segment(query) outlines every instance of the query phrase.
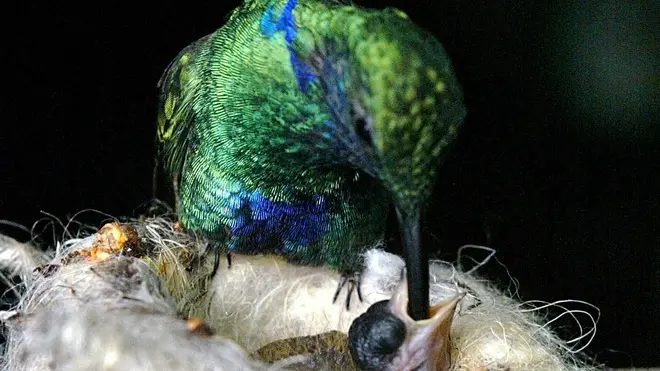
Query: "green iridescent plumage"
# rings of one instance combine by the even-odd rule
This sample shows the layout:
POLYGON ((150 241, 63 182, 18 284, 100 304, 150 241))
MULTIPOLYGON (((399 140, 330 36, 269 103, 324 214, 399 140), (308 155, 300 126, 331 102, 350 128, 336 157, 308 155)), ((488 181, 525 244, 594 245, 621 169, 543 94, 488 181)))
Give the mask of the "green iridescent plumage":
POLYGON ((418 207, 429 197, 441 155, 454 136, 464 116, 461 93, 444 50, 436 39, 413 24, 400 10, 368 10, 321 0, 250 0, 233 12, 224 27, 187 47, 174 60, 161 80, 161 100, 158 131, 167 167, 178 181, 179 215, 181 223, 188 229, 200 231, 210 239, 220 238, 227 226, 232 232, 227 250, 239 253, 276 253, 301 264, 326 265, 346 273, 361 269, 360 252, 382 238, 389 204, 393 202, 402 218, 415 226, 418 207))

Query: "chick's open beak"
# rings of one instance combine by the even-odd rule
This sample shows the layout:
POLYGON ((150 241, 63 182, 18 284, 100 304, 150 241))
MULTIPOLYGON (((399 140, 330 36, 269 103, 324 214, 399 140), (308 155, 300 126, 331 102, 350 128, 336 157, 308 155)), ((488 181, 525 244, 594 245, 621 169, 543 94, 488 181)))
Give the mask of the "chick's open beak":
POLYGON ((457 295, 430 307, 429 312, 429 318, 417 321, 413 320, 408 314, 407 310, 408 300, 408 292, 405 278, 398 286, 389 303, 390 310, 393 314, 404 322, 407 330, 407 337, 400 349, 401 370, 425 370, 442 371, 449 370, 451 366, 450 346, 450 332, 455 310, 457 305, 464 295, 457 295))

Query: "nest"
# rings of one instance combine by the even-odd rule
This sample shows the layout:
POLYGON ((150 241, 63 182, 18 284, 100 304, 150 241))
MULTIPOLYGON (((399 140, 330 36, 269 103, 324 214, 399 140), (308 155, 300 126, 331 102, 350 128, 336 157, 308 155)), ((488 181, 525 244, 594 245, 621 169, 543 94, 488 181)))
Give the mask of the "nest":
MULTIPOLYGON (((45 253, 31 245, 0 235, 0 265, 7 279, 21 280, 13 289, 20 297, 13 310, 1 313, 7 339, 4 351, 2 370, 220 370, 350 370, 355 368, 346 349, 346 334, 353 320, 375 302, 389 298, 401 278, 404 261, 376 246, 365 254, 366 267, 362 275, 362 303, 354 296, 348 311, 345 304, 345 294, 332 301, 340 276, 327 268, 292 265, 274 255, 233 256, 230 269, 225 262, 211 279, 212 260, 205 256, 205 241, 183 230, 167 216, 109 223, 85 237, 68 236, 57 242, 54 249, 45 253)), ((459 248, 457 263, 430 261, 430 303, 436 303, 460 293, 465 295, 455 314, 451 331, 452 370, 510 370, 598 370, 581 354, 595 334, 597 309, 587 303, 576 301, 549 303, 517 301, 514 293, 506 294, 477 274, 481 267, 494 261, 492 250, 475 246, 459 248), (574 321, 577 335, 574 339, 560 339, 552 329, 554 322, 568 317, 574 321), (468 269, 459 264, 470 259, 470 254, 485 251, 489 255, 468 269)))

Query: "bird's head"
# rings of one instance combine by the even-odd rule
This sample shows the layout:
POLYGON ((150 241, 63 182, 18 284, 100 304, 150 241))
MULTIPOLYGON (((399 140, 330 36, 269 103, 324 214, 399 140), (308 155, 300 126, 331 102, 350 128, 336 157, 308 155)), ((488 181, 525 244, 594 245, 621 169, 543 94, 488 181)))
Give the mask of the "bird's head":
POLYGON ((438 165, 456 135, 465 115, 462 92, 454 74, 450 60, 442 46, 434 36, 416 25, 401 11, 389 8, 382 10, 359 10, 353 7, 341 7, 334 11, 335 17, 325 21, 327 29, 323 34, 334 36, 319 37, 317 32, 301 30, 297 43, 308 44, 305 50, 314 50, 306 58, 314 73, 319 79, 326 102, 332 112, 331 123, 323 130, 328 140, 333 142, 338 157, 380 180, 391 193, 393 201, 399 208, 408 212, 425 202, 431 193, 438 165))
POLYGON ((380 18, 373 19, 367 17, 364 25, 366 40, 355 42, 356 49, 353 53, 355 60, 356 90, 351 93, 354 108, 351 117, 356 133, 363 141, 364 151, 371 152, 372 163, 368 165, 391 193, 394 204, 403 212, 409 213, 427 200, 432 190, 437 168, 448 146, 453 140, 465 114, 461 89, 457 82, 449 59, 440 43, 431 35, 410 22, 403 13, 392 10, 384 10, 380 18))

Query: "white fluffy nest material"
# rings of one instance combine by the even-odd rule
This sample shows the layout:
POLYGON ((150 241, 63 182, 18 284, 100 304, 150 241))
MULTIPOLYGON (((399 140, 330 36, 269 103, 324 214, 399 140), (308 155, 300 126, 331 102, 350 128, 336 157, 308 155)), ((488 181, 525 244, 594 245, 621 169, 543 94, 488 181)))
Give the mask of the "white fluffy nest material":
MULTIPOLYGON (((332 356, 327 362, 306 360, 310 354, 287 354, 279 360, 257 358, 262 346, 277 344, 279 340, 326 333, 347 333, 351 322, 373 303, 388 298, 399 281, 404 263, 401 258, 376 248, 366 253, 366 268, 362 275, 364 303, 353 297, 350 311, 345 310, 344 294, 333 305, 332 300, 339 278, 337 273, 324 268, 295 266, 273 256, 233 256, 231 269, 223 263, 213 281, 207 280, 212 259, 198 259, 204 248, 203 242, 183 232, 167 219, 155 218, 107 225, 96 234, 59 243, 53 259, 29 245, 0 235, 0 266, 9 278, 20 277, 23 283, 14 288, 22 297, 13 310, 1 313, 8 340, 5 346, 2 370, 260 370, 353 369, 352 361, 332 356)), ((581 302, 544 304, 521 303, 507 296, 473 273, 491 258, 492 254, 469 271, 462 271, 450 263, 437 261, 430 263, 432 304, 459 293, 466 293, 455 315, 451 332, 453 369, 481 371, 508 370, 597 370, 579 359, 581 351, 595 334, 595 318, 588 313, 594 309, 581 302), (571 315, 581 333, 573 340, 560 340, 550 328, 555 319, 571 315), (551 304, 563 310, 558 316, 549 319, 545 311, 551 304), (583 310, 566 310, 566 304, 583 305, 583 310)), ((460 249, 458 262, 467 249, 460 249)))

